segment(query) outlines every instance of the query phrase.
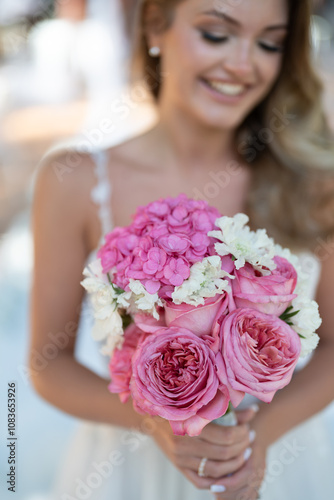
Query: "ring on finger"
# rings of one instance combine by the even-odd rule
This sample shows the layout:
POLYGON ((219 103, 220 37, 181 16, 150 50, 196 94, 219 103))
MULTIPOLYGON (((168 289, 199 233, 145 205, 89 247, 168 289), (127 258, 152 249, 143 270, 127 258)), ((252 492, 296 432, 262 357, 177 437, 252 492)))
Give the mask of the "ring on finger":
POLYGON ((200 462, 197 473, 199 477, 206 477, 205 472, 205 467, 208 459, 205 457, 203 457, 200 462))

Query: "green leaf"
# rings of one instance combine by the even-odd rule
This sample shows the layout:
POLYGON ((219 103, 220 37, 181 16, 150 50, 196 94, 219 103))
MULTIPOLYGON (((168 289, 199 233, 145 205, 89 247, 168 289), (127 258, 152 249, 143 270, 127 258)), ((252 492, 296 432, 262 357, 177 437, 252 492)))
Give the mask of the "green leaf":
POLYGON ((114 290, 117 295, 122 295, 120 294, 124 293, 124 290, 118 287, 112 283, 111 282, 111 286, 112 286, 114 290))
POLYGON ((300 310, 289 312, 293 310, 293 306, 290 306, 284 311, 280 317, 281 320, 286 322, 287 324, 291 325, 292 323, 287 321, 289 320, 293 317, 297 315, 300 311, 300 310))
POLYGON ((300 311, 299 309, 298 311, 296 311, 292 313, 288 314, 284 316, 285 319, 289 319, 297 315, 300 311))
POLYGON ((126 314, 122 315, 122 321, 124 331, 133 321, 132 318, 129 314, 126 314))
POLYGON ((227 409, 227 411, 226 409, 225 415, 234 411, 234 408, 232 404, 231 403, 230 401, 227 409))

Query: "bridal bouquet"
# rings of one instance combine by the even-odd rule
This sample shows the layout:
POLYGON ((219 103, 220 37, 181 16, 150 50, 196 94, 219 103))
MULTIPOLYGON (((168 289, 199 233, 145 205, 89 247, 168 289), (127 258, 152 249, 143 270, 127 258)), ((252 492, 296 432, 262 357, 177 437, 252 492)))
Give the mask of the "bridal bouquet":
POLYGON ((138 209, 129 227, 117 228, 105 236, 105 243, 99 251, 97 260, 85 268, 82 284, 91 296, 95 320, 93 336, 97 341, 105 341, 101 351, 110 357, 111 392, 118 393, 123 403, 131 396, 137 412, 160 416, 168 420, 175 434, 199 435, 204 426, 225 414, 230 403, 236 408, 247 393, 269 404, 276 391, 289 384, 299 357, 307 355, 316 347, 319 339, 315 332, 321 323, 316 302, 308 299, 306 294, 307 276, 303 273, 297 257, 273 242, 264 230, 250 231, 246 214, 225 217, 205 202, 190 199, 182 194, 176 198, 161 199, 138 209))

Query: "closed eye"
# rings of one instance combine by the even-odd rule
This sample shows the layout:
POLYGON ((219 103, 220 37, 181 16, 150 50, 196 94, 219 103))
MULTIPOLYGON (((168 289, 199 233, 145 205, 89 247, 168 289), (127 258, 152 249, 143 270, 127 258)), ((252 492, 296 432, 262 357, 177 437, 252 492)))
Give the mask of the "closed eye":
POLYGON ((211 43, 222 43, 227 41, 228 39, 228 37, 227 36, 219 37, 214 35, 210 33, 205 31, 201 31, 201 34, 203 38, 207 41, 211 43))
MULTIPOLYGON (((228 41, 228 36, 220 36, 222 37, 217 36, 205 31, 201 31, 201 34, 204 40, 208 41, 210 43, 217 43, 215 44, 222 43, 228 41)), ((268 52, 277 53, 282 53, 284 49, 282 46, 270 45, 264 42, 258 42, 259 47, 268 52)))
POLYGON ((281 46, 269 45, 263 42, 258 42, 258 45, 264 50, 268 52, 281 53, 282 53, 284 49, 281 46))

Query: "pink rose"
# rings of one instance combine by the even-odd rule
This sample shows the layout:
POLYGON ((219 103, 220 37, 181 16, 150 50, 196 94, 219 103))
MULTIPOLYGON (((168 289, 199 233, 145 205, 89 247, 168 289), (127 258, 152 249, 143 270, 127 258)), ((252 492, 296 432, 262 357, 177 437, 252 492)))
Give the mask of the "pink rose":
POLYGON ((186 329, 170 327, 162 328, 155 333, 148 336, 144 342, 138 347, 133 357, 133 373, 130 385, 131 392, 135 407, 137 411, 160 416, 170 421, 174 434, 181 435, 187 434, 191 436, 199 435, 205 425, 226 413, 229 401, 228 391, 225 386, 220 383, 217 373, 215 355, 206 342, 186 329))
POLYGON ((205 299, 205 304, 196 307, 186 304, 175 305, 169 298, 164 304, 164 308, 158 308, 159 316, 159 320, 154 319, 151 315, 143 313, 138 313, 134 315, 134 321, 141 330, 147 333, 155 333, 163 327, 170 327, 185 328, 206 341, 214 352, 218 352, 219 346, 219 335, 218 331, 220 327, 217 320, 218 318, 221 322, 224 316, 228 314, 228 310, 230 295, 225 294, 218 294, 212 298, 205 299))
POLYGON ((298 334, 288 325, 277 317, 272 315, 268 315, 253 309, 236 309, 227 315, 221 323, 220 333, 223 368, 219 373, 221 380, 229 389, 232 404, 236 406, 240 403, 246 393, 250 394, 267 403, 271 402, 276 391, 286 386, 290 381, 295 367, 300 354, 301 344, 298 334))
POLYGON ((235 278, 232 282, 232 291, 235 303, 237 308, 253 308, 267 314, 272 314, 279 317, 289 306, 291 302, 296 296, 293 292, 296 286, 297 280, 297 273, 293 266, 285 259, 277 256, 274 260, 278 267, 269 275, 265 276, 259 275, 248 262, 243 268, 235 271, 235 278))
POLYGON ((121 402, 126 403, 130 396, 130 391, 129 386, 132 373, 132 357, 139 343, 145 338, 145 334, 134 324, 130 324, 124 332, 124 340, 122 348, 115 350, 109 364, 109 370, 111 378, 111 382, 108 387, 110 392, 119 394, 121 402))
POLYGON ((159 314, 159 320, 156 320, 152 315, 144 313, 136 313, 133 318, 135 322, 139 329, 146 333, 154 333, 164 327, 166 327, 165 314, 163 307, 158 307, 157 310, 159 314))
POLYGON ((218 294, 214 297, 205 299, 205 304, 203 305, 193 306, 186 304, 177 305, 168 299, 165 304, 165 317, 166 325, 172 327, 185 328, 200 337, 211 335, 214 322, 218 312, 220 310, 220 315, 227 311, 228 302, 227 293, 218 294))

